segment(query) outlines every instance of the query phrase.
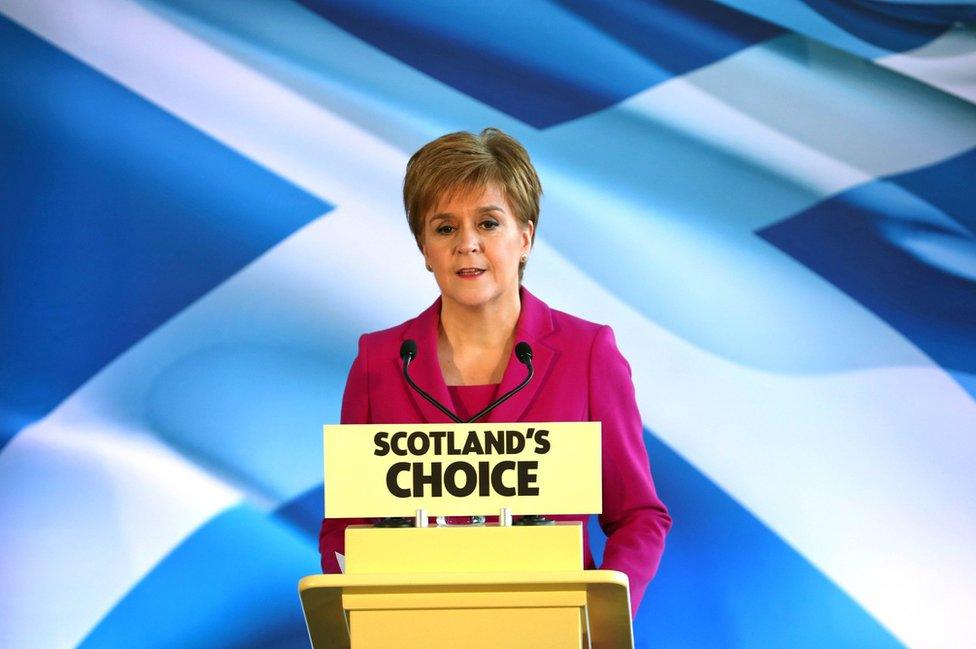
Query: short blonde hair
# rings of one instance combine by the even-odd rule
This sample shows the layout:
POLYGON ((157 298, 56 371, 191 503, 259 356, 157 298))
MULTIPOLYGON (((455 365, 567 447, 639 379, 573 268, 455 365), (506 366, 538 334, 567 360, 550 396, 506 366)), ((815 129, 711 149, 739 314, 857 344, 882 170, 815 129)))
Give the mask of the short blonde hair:
MULTIPOLYGON (((518 141, 496 128, 486 128, 478 135, 463 131, 447 134, 427 143, 412 156, 407 165, 403 188, 403 200, 407 219, 418 246, 422 246, 422 239, 426 216, 442 197, 458 192, 481 188, 494 184, 501 190, 522 226, 533 223, 533 238, 538 225, 542 187, 535 169, 526 150, 518 141)), ((521 276, 524 265, 519 268, 521 276)))

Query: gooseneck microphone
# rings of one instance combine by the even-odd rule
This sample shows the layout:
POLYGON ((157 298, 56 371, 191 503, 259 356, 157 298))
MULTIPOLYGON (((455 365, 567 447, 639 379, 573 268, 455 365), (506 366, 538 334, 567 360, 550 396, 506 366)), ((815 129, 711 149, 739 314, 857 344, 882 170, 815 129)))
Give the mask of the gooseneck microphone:
POLYGON ((522 340, 515 347, 515 354, 517 359, 527 368, 528 372, 526 378, 517 386, 488 405, 488 406, 468 420, 468 423, 473 423, 485 416, 490 412, 520 391, 530 382, 534 375, 534 369, 532 363, 533 354, 530 345, 522 340))
POLYGON ((456 423, 465 423, 458 416, 441 404, 425 391, 418 386, 409 375, 408 369, 410 362, 417 356, 417 346, 414 340, 408 339, 402 343, 400 350, 400 357, 403 364, 403 374, 408 384, 426 400, 456 423))
POLYGON ((402 343, 400 350, 400 357, 403 364, 403 375, 410 386, 426 400, 456 423, 473 423, 482 418, 523 389, 531 380, 534 375, 534 369, 532 363, 533 353, 529 344, 523 341, 518 343, 515 347, 515 356, 528 370, 527 376, 520 384, 491 403, 485 408, 465 422, 421 388, 410 377, 408 369, 410 362, 417 356, 417 346, 414 340, 408 339, 402 343))

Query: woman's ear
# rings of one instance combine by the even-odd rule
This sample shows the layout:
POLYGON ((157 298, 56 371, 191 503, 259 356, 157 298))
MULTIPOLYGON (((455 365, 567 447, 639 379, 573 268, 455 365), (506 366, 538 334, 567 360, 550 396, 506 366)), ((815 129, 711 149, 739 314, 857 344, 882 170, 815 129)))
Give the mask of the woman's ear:
POLYGON ((522 229, 522 247, 523 253, 527 254, 531 250, 534 237, 534 232, 535 224, 530 220, 522 229))

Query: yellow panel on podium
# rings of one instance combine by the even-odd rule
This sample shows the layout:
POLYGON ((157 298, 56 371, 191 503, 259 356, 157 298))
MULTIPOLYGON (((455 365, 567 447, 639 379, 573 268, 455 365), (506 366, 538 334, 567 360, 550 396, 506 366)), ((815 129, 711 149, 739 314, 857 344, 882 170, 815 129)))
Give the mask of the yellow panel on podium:
POLYGON ((376 528, 369 526, 350 526, 345 533, 346 572, 350 574, 509 571, 554 571, 582 569, 582 536, 580 523, 560 523, 546 526, 450 526, 419 528, 376 528))
POLYGON ((581 612, 585 604, 585 594, 578 591, 529 592, 425 593, 396 593, 347 595, 343 597, 344 607, 349 611, 350 631, 352 646, 357 648, 394 647, 459 647, 493 649, 500 647, 523 646, 537 649, 541 647, 580 647, 582 636, 581 612))
POLYGON ((619 649, 633 647, 627 577, 616 571, 582 571, 582 531, 579 522, 546 526, 524 527, 483 526, 382 529, 359 526, 346 529, 346 575, 313 575, 300 580, 299 589, 313 647, 396 648, 523 647, 529 649, 594 647, 619 649))

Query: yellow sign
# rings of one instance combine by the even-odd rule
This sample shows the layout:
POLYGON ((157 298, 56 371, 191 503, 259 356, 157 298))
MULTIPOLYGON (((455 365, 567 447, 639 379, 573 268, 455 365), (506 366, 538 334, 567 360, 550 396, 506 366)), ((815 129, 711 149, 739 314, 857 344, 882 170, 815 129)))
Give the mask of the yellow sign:
POLYGON ((514 514, 585 514, 602 512, 601 465, 601 422, 547 422, 531 423, 325 425, 324 430, 325 466, 325 514, 327 518, 413 516, 418 508, 426 510, 429 515, 493 515, 505 506, 514 514))

